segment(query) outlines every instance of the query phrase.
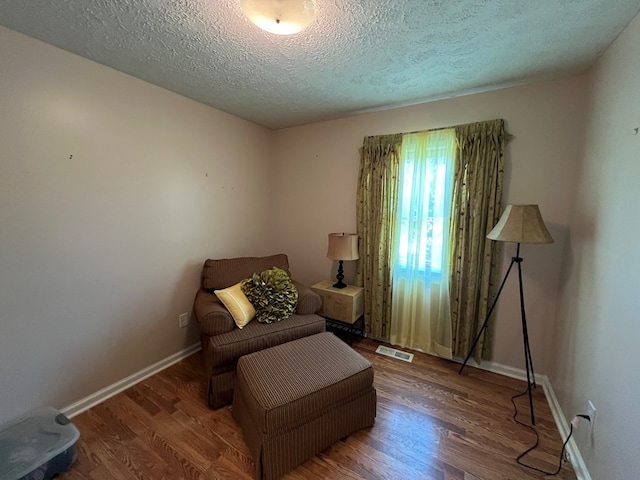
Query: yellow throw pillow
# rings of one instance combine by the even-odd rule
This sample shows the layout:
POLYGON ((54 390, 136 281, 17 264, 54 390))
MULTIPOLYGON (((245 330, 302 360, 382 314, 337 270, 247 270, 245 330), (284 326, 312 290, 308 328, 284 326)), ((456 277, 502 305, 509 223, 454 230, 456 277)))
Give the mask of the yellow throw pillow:
POLYGON ((241 282, 225 289, 219 290, 214 290, 214 292, 231 314, 237 326, 241 329, 251 321, 255 316, 256 312, 253 306, 241 289, 241 282))

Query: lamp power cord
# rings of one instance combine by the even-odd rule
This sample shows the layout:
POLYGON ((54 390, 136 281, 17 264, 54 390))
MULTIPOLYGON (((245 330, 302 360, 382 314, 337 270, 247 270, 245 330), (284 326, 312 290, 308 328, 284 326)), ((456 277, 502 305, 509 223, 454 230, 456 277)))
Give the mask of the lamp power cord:
POLYGON ((562 465, 567 443, 568 443, 573 433, 574 428, 578 428, 579 420, 583 419, 589 422, 591 421, 590 415, 580 414, 575 415, 569 425, 570 429, 566 439, 563 443, 559 456, 559 463, 557 468, 554 472, 550 472, 525 463, 522 460, 525 456, 538 447, 539 443, 539 434, 534 426, 524 423, 517 419, 518 411, 515 399, 520 397, 528 393, 528 389, 523 392, 512 396, 511 401, 514 407, 513 420, 518 424, 527 428, 535 434, 535 441, 534 445, 527 449, 516 458, 516 462, 520 465, 529 469, 548 475, 555 476, 560 472, 562 465))

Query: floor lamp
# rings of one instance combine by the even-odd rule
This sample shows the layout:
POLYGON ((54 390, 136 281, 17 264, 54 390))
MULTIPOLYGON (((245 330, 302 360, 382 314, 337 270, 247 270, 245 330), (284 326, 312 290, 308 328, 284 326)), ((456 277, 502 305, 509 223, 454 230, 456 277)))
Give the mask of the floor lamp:
POLYGON ((534 371, 529 343, 525 309, 521 266, 523 259, 520 255, 520 244, 541 244, 554 242, 543 221, 539 210, 538 205, 508 205, 497 224, 486 237, 492 240, 517 243, 516 255, 512 257, 511 262, 482 326, 477 335, 458 373, 461 374, 484 332, 501 293, 514 264, 517 264, 518 270, 520 304, 524 351, 528 388, 528 394, 530 406, 531 423, 535 424, 532 394, 532 387, 536 387, 534 371))

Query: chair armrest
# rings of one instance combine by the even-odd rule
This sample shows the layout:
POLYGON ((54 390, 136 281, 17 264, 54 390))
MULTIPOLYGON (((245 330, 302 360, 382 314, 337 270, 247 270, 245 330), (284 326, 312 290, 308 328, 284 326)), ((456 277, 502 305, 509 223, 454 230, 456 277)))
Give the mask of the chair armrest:
POLYGON ((298 292, 298 303, 296 309, 296 313, 303 315, 313 314, 319 311, 322 305, 322 298, 309 287, 294 280, 292 280, 298 292))
POLYGON ((210 336, 213 336, 232 331, 235 327, 234 319, 226 308, 218 299, 215 294, 210 293, 203 289, 200 289, 195 296, 194 307, 195 316, 202 334, 210 336))

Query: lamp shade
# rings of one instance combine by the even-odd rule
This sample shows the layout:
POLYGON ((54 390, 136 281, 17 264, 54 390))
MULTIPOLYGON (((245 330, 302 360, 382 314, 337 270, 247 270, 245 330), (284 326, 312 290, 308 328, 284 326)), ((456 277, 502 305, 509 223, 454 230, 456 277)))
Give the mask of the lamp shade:
POLYGON ((358 251, 358 238, 357 234, 346 233, 330 233, 328 236, 328 248, 327 257, 334 260, 356 260, 359 258, 358 251))
POLYGON ((271 33, 285 35, 297 33, 307 27, 314 19, 314 0, 240 0, 240 5, 242 10, 249 20, 262 29, 271 33))
POLYGON ((554 241, 547 229, 543 221, 539 210, 538 205, 508 205, 502 215, 499 221, 486 237, 492 240, 507 242, 536 244, 553 243, 554 241))

